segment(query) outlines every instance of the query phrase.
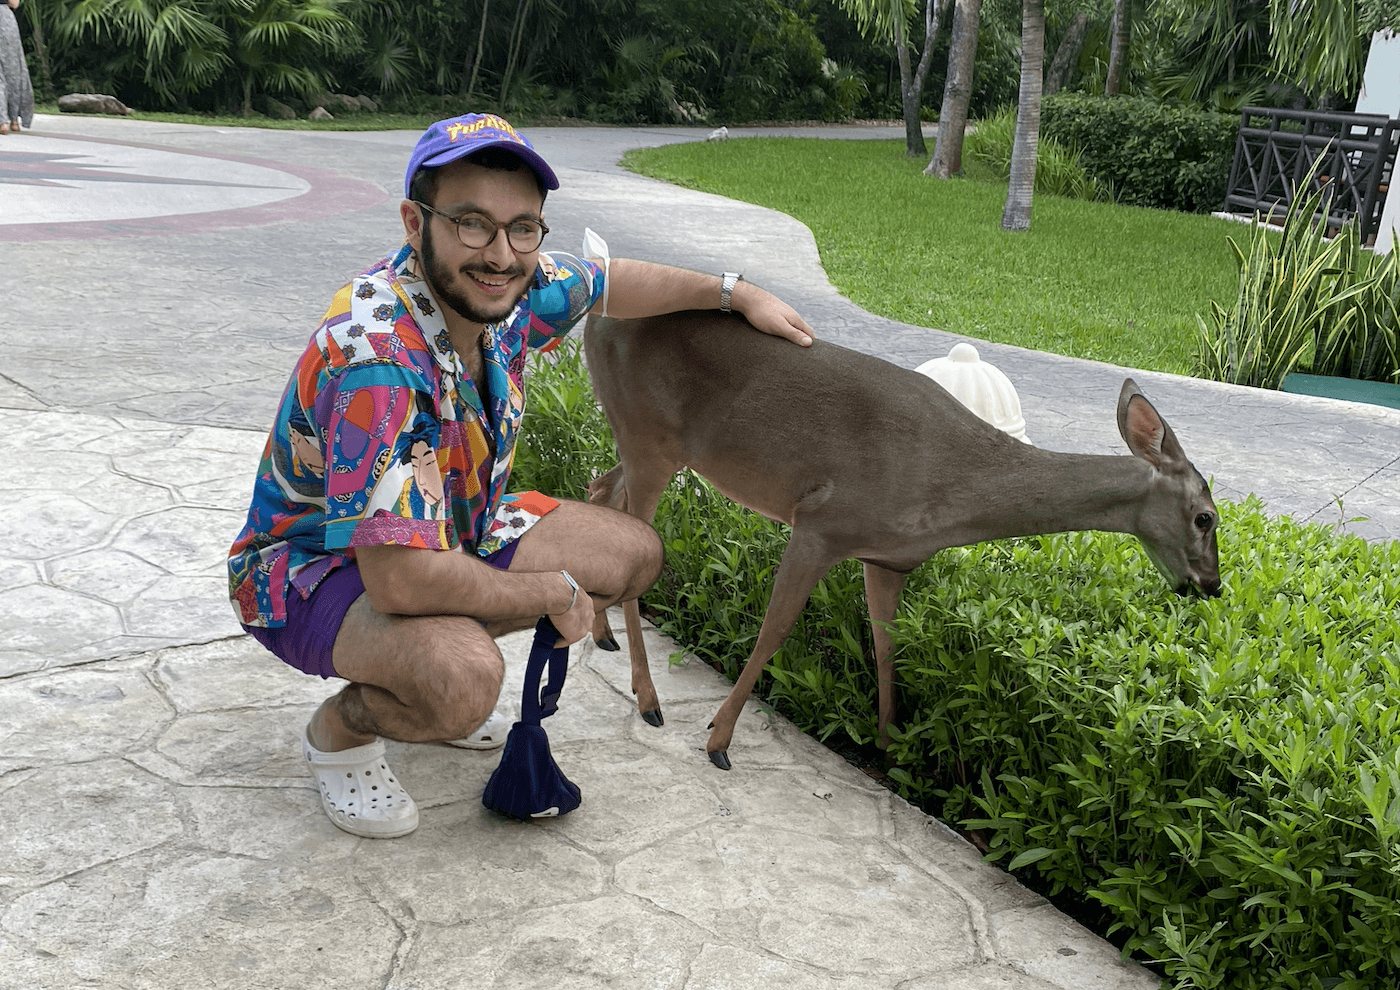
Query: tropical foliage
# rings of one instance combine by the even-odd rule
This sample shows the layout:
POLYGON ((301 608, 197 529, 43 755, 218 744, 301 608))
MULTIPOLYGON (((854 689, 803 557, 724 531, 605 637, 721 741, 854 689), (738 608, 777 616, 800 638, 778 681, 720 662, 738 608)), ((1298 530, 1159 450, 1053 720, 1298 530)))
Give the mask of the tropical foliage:
POLYGON ((894 54, 837 31, 851 27, 827 0, 721 0, 679 5, 656 0, 140 0, 33 0, 30 12, 47 43, 42 57, 60 91, 94 90, 112 93, 143 109, 246 110, 263 106, 263 95, 306 97, 337 90, 419 108, 484 108, 579 116, 617 122, 843 118, 857 113, 894 54), (818 29, 832 33, 863 70, 830 57, 818 29))
MULTIPOLYGON (((1198 317, 1200 335, 1194 373, 1221 381, 1278 389, 1287 375, 1294 372, 1400 383, 1400 240, 1383 256, 1362 249, 1354 220, 1331 232, 1314 218, 1324 213, 1325 186, 1292 202, 1280 236, 1261 223, 1251 232, 1247 253, 1231 238, 1239 267, 1239 285, 1234 304, 1228 309, 1212 302, 1209 318, 1198 317)), ((1304 183, 1315 186, 1315 168, 1304 183)))

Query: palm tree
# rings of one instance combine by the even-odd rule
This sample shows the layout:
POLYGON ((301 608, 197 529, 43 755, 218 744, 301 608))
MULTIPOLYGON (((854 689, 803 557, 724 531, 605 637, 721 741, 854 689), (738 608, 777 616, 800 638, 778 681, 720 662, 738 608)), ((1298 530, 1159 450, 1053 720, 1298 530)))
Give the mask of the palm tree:
POLYGON ((229 36, 209 10, 210 4, 196 0, 78 0, 58 5, 56 33, 60 40, 76 43, 91 40, 117 53, 113 67, 134 73, 163 100, 177 101, 214 83, 231 62, 228 51, 229 36))
POLYGON ((1125 74, 1131 38, 1131 0, 1115 0, 1111 34, 1110 55, 1104 91, 1105 95, 1118 95, 1121 90, 1122 81, 1125 74))
POLYGON ((1322 91, 1354 93, 1359 85, 1365 64, 1366 48, 1363 43, 1375 29, 1396 26, 1387 22, 1384 0, 1367 4, 1366 20, 1372 23, 1369 31, 1363 27, 1362 5, 1355 0, 1312 0, 1306 3, 1271 0, 1271 50, 1279 74, 1296 76, 1304 85, 1322 91))
POLYGON ((1009 187, 1001 224, 1003 229, 1011 231, 1029 230, 1030 225, 1038 143, 1043 76, 1045 23, 1044 0, 1023 0, 1021 45, 1022 51, 1017 120, 1012 152, 1009 187))
POLYGON ((1239 109, 1252 102, 1259 103, 1276 77, 1270 55, 1269 0, 1219 0, 1205 5, 1196 0, 1158 0, 1161 30, 1174 39, 1166 50, 1161 70, 1148 76, 1149 88, 1155 97, 1221 109, 1239 109))
POLYGON ((346 0, 221 0, 233 43, 233 60, 242 85, 242 111, 244 116, 251 115, 251 95, 254 88, 311 94, 326 90, 330 83, 329 75, 322 67, 326 56, 349 49, 358 39, 355 25, 341 10, 346 0))
POLYGON ((1080 10, 1075 12, 1057 48, 1046 75, 1044 87, 1044 95, 1051 95, 1061 90, 1069 80, 1073 66, 1079 57, 1087 31, 1089 20, 1089 12, 1080 10))
POLYGON ((962 146, 972 88, 973 75, 980 23, 981 0, 957 0, 951 30, 948 72, 940 115, 935 151, 923 174, 945 179, 961 171, 962 146))
POLYGON ((909 18, 917 11, 916 0, 840 0, 840 7, 855 20, 860 31, 867 37, 874 35, 892 38, 900 70, 902 107, 906 126, 906 153, 911 156, 927 154, 922 134, 921 107, 922 91, 935 41, 947 0, 923 0, 925 34, 923 50, 916 69, 912 66, 906 32, 909 18))

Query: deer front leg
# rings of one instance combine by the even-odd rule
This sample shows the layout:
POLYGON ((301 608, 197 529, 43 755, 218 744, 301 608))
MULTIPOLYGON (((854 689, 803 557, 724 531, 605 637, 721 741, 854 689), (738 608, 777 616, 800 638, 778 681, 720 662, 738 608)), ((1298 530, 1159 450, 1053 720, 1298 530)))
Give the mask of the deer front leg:
POLYGON ((888 725, 895 717, 896 685, 892 651, 892 643, 888 627, 894 620, 901 592, 907 576, 867 562, 864 569, 867 604, 871 623, 878 688, 878 745, 881 750, 887 749, 889 744, 888 725))
POLYGON ((771 599, 763 620, 755 647, 730 693, 710 724, 712 731, 706 747, 711 763, 723 770, 732 769, 727 754, 737 719, 763 668, 784 642, 817 582, 836 562, 795 528, 776 574, 771 599))

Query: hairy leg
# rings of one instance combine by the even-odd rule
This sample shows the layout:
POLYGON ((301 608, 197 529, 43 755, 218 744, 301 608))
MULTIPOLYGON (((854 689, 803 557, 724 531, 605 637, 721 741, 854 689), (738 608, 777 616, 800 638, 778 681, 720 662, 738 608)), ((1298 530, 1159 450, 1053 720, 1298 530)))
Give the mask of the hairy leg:
MULTIPOLYGON (((612 604, 639 597, 658 579, 665 558, 661 542, 650 526, 623 512, 583 502, 564 501, 521 536, 509 570, 529 572, 568 570, 600 612, 612 604)), ((489 624, 488 631, 494 636, 535 624, 538 616, 523 616, 519 619, 489 624)))
POLYGON ((497 699, 504 672, 503 660, 490 635, 475 619, 457 616, 396 616, 376 612, 364 594, 349 609, 335 642, 332 660, 338 674, 352 683, 318 708, 309 725, 310 741, 318 750, 333 751, 367 743, 375 736, 410 742, 438 741, 465 737, 489 718, 497 699))
MULTIPOLYGON (((309 725, 310 741, 318 750, 333 751, 370 742, 376 736, 411 742, 464 738, 489 718, 498 697, 505 667, 493 637, 533 625, 539 616, 531 614, 483 624, 466 616, 399 616, 377 612, 363 594, 349 610, 336 639, 332 659, 337 673, 352 683, 318 708, 309 725)), ((636 598, 656 581, 664 559, 661 543, 649 526, 624 513, 582 502, 564 501, 521 536, 510 570, 520 572, 569 571, 601 610, 619 601, 636 598)))

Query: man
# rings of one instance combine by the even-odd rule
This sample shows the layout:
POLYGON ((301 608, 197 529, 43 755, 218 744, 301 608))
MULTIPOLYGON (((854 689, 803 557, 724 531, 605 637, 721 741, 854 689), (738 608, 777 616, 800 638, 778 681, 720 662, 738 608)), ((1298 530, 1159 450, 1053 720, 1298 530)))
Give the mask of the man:
POLYGON ((663 550, 651 528, 620 512, 531 492, 512 495, 506 489, 523 402, 525 351, 551 347, 591 310, 625 318, 732 305, 759 330, 810 345, 810 328, 789 306, 730 273, 721 278, 622 258, 601 265, 566 254, 542 254, 544 199, 559 180, 531 143, 497 115, 471 115, 437 122, 419 139, 405 175, 404 246, 341 289, 292 373, 265 448, 246 525, 229 553, 230 590, 240 621, 259 642, 297 669, 350 682, 316 710, 304 733, 303 752, 332 823, 356 835, 391 838, 416 829, 419 812, 386 764, 382 738, 490 749, 503 744, 508 721, 494 712, 504 665, 492 638, 550 616, 564 644, 588 634, 597 610, 640 595, 659 576, 663 550))

